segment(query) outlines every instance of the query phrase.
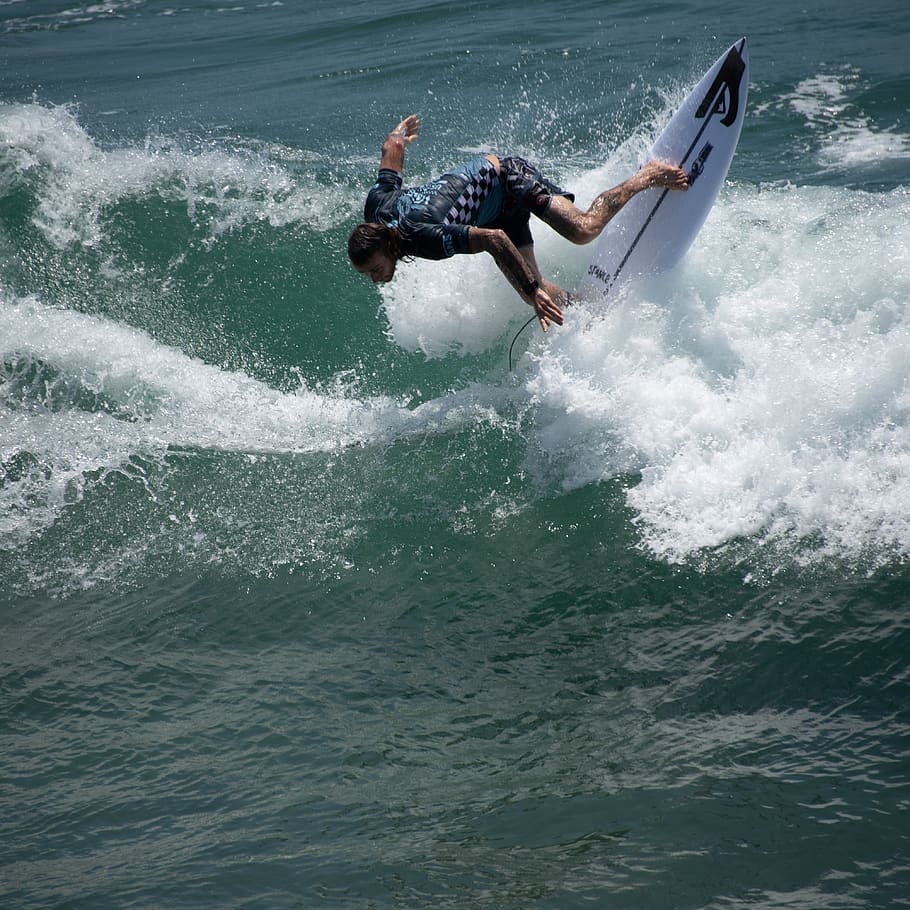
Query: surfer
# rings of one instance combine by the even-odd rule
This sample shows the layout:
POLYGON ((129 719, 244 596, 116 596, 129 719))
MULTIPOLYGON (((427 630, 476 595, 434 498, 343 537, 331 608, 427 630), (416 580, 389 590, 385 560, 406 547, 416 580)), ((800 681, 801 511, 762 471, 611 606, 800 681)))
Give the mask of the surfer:
POLYGON ((636 194, 653 186, 685 191, 689 180, 682 169, 653 159, 620 185, 601 193, 585 212, 573 205, 575 196, 546 179, 532 163, 520 157, 489 154, 474 158, 423 187, 404 188, 402 176, 406 147, 419 136, 420 121, 416 115, 407 116, 389 133, 383 143, 378 178, 367 197, 364 212, 365 222, 352 230, 347 247, 353 268, 376 283, 391 281, 399 261, 414 257, 438 260, 460 253, 488 252, 522 299, 533 308, 545 332, 551 323, 563 324, 561 304, 569 302, 565 291, 542 276, 534 254, 529 214, 534 214, 574 244, 587 244, 597 237, 610 219, 636 194))

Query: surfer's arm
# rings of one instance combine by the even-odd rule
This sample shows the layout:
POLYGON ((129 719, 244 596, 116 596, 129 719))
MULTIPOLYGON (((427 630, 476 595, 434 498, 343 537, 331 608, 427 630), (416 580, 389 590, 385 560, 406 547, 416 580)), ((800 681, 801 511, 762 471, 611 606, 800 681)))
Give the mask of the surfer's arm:
POLYGON ((406 147, 418 137, 420 121, 416 115, 410 115, 403 120, 388 134, 383 143, 380 169, 390 169, 402 174, 406 147))
POLYGON ((560 326, 563 322, 561 309, 540 285, 539 280, 513 243, 501 229, 491 229, 472 227, 469 230, 470 251, 474 253, 481 252, 489 253, 512 286, 525 302, 535 310, 543 330, 546 331, 551 321, 560 326))

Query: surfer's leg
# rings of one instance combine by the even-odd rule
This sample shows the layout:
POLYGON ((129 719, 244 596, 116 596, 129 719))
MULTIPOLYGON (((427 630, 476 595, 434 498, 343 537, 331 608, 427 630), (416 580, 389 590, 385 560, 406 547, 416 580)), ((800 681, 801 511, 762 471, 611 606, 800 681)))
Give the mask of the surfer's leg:
POLYGON ((687 176, 680 168, 657 161, 651 161, 636 174, 621 184, 605 191, 596 198, 587 211, 581 211, 568 199, 563 196, 553 196, 548 208, 537 215, 564 237, 575 244, 588 244, 599 235, 610 219, 614 217, 630 199, 643 190, 650 188, 686 189, 688 184, 687 176))

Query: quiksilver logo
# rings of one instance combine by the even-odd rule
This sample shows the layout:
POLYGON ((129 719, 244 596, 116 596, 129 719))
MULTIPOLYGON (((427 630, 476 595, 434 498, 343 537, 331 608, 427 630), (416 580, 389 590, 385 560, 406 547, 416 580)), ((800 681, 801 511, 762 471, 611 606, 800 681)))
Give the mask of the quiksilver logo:
POLYGON ((696 119, 702 119, 715 113, 724 114, 720 122, 726 127, 730 127, 736 122, 739 108, 739 95, 742 78, 745 72, 745 64, 737 48, 732 48, 726 58, 698 109, 694 115, 696 119))

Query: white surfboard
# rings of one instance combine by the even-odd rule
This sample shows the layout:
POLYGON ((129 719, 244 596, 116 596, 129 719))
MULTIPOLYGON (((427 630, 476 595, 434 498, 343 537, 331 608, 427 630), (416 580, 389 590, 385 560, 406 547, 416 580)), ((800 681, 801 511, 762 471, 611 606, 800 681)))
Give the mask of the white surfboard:
POLYGON ((660 273, 676 265, 688 249, 704 222, 724 182, 738 142, 745 112, 748 86, 748 61, 745 37, 731 47, 717 60, 687 97, 654 144, 650 157, 680 165, 689 175, 689 190, 649 189, 638 194, 609 222, 600 237, 578 295, 592 300, 616 292, 619 286, 638 277, 660 273))

